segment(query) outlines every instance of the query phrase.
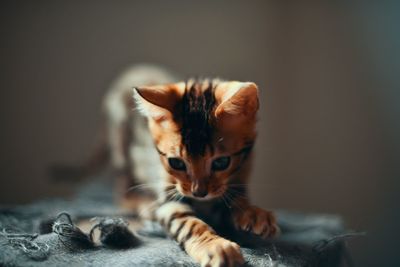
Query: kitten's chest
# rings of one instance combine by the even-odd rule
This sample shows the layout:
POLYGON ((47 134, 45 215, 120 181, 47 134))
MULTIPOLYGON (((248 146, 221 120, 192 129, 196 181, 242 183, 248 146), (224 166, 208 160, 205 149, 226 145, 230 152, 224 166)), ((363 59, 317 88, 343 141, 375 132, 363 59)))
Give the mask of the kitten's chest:
POLYGON ((231 223, 231 216, 228 208, 218 201, 208 201, 210 202, 190 200, 189 199, 188 203, 192 208, 195 212, 198 217, 207 223, 215 229, 227 226, 231 223))

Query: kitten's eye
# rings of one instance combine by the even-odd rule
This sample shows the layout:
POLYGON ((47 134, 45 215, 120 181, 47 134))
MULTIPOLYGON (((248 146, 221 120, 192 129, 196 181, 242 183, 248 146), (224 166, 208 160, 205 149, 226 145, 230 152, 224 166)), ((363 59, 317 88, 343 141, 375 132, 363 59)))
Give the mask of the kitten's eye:
POLYGON ((168 158, 168 162, 171 168, 177 170, 181 171, 185 171, 186 170, 186 166, 183 160, 182 160, 178 158, 168 158))
POLYGON ((220 171, 224 170, 228 168, 230 164, 230 157, 226 156, 224 157, 220 157, 214 160, 213 159, 212 165, 211 167, 213 171, 220 171))

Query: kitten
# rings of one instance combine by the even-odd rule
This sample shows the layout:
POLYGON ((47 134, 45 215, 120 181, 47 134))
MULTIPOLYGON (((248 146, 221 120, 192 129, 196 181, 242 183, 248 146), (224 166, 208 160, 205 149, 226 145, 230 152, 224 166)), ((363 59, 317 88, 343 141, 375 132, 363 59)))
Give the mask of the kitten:
POLYGON ((109 144, 111 153, 112 165, 121 172, 121 202, 126 206, 139 210, 143 217, 155 219, 162 225, 171 237, 177 241, 192 258, 203 266, 236 266, 244 263, 240 248, 236 243, 222 237, 218 233, 225 234, 230 228, 253 233, 263 238, 274 237, 279 231, 273 213, 251 205, 248 200, 247 186, 252 158, 252 150, 256 137, 256 129, 257 111, 259 106, 257 85, 250 82, 226 81, 214 79, 193 79, 181 82, 172 74, 153 66, 138 66, 128 71, 112 85, 105 99, 104 105, 107 118, 109 144), (148 195, 136 194, 145 190, 148 195))

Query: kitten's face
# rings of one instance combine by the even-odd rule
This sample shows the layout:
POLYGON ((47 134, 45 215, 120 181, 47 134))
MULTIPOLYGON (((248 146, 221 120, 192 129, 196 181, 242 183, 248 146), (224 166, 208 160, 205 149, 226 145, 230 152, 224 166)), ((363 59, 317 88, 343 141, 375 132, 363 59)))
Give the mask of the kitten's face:
POLYGON ((215 81, 209 81, 180 83, 154 87, 138 88, 135 95, 139 106, 143 112, 149 119, 149 127, 162 162, 169 176, 169 182, 173 183, 180 194, 200 199, 210 199, 223 196, 231 179, 240 168, 250 151, 256 137, 255 128, 258 105, 257 86, 252 83, 228 82, 215 81))

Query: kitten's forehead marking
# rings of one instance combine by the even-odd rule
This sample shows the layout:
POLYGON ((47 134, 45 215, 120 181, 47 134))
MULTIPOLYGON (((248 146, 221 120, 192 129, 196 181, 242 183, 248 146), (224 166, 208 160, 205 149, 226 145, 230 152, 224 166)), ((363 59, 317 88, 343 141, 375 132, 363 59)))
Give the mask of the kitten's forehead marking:
POLYGON ((214 93, 215 86, 211 80, 190 80, 186 82, 185 92, 182 98, 180 111, 182 143, 185 147, 188 154, 192 156, 201 156, 205 154, 207 148, 213 150, 211 143, 214 132, 214 128, 212 124, 212 119, 216 101, 214 93))

